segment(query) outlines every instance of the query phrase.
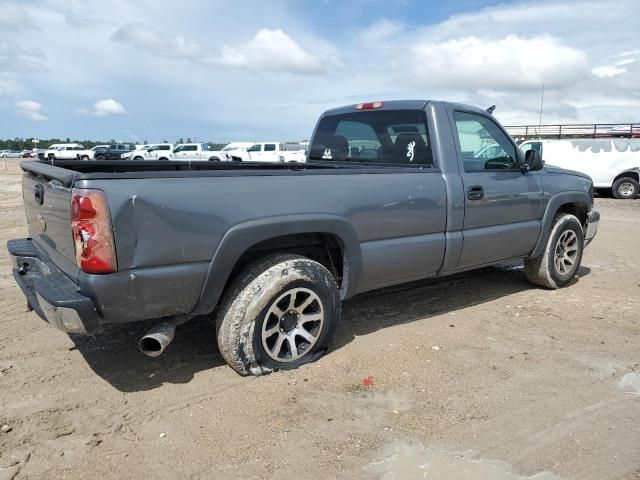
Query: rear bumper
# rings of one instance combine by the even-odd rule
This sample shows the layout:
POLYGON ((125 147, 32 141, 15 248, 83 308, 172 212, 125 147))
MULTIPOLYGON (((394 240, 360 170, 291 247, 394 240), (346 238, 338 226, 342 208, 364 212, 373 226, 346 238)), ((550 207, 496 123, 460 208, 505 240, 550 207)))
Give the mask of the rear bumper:
POLYGON ((589 244, 593 239, 597 233, 600 217, 599 211, 594 210, 590 210, 587 215, 587 223, 585 231, 585 246, 589 244))
POLYGON ((102 329, 96 308, 92 300, 78 292, 78 286, 68 277, 62 273, 36 249, 31 239, 16 239, 8 241, 7 246, 9 253, 13 260, 13 274, 16 281, 24 293, 31 308, 43 319, 56 328, 68 333, 81 334, 91 334, 100 333, 102 329))

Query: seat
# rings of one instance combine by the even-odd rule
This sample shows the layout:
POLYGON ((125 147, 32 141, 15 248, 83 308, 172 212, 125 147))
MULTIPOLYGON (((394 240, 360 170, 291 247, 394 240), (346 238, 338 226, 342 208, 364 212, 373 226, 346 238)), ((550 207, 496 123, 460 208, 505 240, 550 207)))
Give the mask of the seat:
POLYGON ((416 133, 400 133, 397 137, 393 147, 393 151, 390 159, 390 163, 433 165, 433 159, 431 149, 426 144, 421 135, 416 133))

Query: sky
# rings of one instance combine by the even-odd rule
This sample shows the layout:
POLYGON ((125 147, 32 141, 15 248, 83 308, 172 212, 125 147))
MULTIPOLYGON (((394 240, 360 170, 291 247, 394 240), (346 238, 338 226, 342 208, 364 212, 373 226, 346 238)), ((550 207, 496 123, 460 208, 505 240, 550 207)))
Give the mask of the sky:
POLYGON ((191 137, 206 141, 285 141, 309 139, 318 116, 329 108, 365 101, 401 99, 436 99, 456 101, 484 107, 496 104, 495 116, 504 124, 538 124, 542 83, 545 87, 542 123, 640 122, 640 0, 521 1, 461 0, 455 1, 405 0, 0 0, 0 138, 35 138, 113 139, 125 142, 151 142, 191 137))

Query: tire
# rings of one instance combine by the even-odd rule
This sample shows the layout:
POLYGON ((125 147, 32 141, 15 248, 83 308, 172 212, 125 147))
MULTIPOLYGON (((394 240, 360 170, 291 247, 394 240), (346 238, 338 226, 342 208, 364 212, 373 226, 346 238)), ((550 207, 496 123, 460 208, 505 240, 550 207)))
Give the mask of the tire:
POLYGON ((572 281, 580 265, 584 248, 584 236, 582 226, 578 218, 573 215, 560 213, 555 218, 543 254, 537 258, 525 259, 525 275, 531 283, 551 289, 563 288, 572 281), (561 271, 564 266, 565 270, 561 271))
POLYGON ((49 161, 55 161, 55 159, 56 159, 54 155, 49 155, 48 158, 49 161))
POLYGON ((292 369, 320 358, 328 350, 341 314, 340 297, 335 279, 327 269, 319 263, 301 256, 285 254, 276 254, 258 260, 245 269, 233 282, 225 294, 218 312, 216 326, 218 344, 223 358, 240 375, 262 375, 281 369, 292 369), (305 318, 309 319, 303 323, 299 321, 305 318))
POLYGON ((80 160, 84 161, 88 161, 89 160, 89 156, 85 155, 84 155, 80 157, 80 160))
POLYGON ((615 181, 612 186, 612 192, 614 197, 618 199, 632 199, 636 198, 640 190, 640 186, 637 180, 631 177, 622 177, 615 181))
POLYGON ((162 161, 167 161, 170 160, 166 157, 161 157, 157 160, 162 161))
POLYGON ((144 159, 144 158, 140 156, 137 156, 132 160, 137 161, 143 161, 144 159))
POLYGON ((213 156, 208 159, 209 162, 214 161, 220 161, 220 158, 216 156, 213 156))
POLYGON ((105 156, 100 154, 101 155, 96 155, 95 158, 97 160, 105 160, 105 156))

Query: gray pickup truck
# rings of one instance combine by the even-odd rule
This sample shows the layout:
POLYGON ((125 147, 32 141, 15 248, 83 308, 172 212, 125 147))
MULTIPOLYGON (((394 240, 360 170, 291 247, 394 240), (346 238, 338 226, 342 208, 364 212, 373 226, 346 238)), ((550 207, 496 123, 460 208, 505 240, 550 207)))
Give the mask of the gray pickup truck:
POLYGON ((14 275, 33 310, 52 325, 71 334, 99 334, 104 325, 158 319, 149 332, 140 339, 140 350, 149 355, 159 355, 172 339, 177 326, 196 316, 215 313, 218 345, 227 363, 240 374, 260 374, 295 367, 315 359, 327 351, 341 314, 341 301, 362 292, 430 277, 438 277, 516 259, 524 259, 525 273, 530 282, 551 289, 570 284, 580 265, 584 247, 596 234, 600 214, 593 210, 592 179, 582 174, 543 165, 539 153, 531 149, 525 156, 495 119, 486 111, 465 105, 437 101, 390 101, 354 105, 326 111, 318 121, 305 164, 273 164, 218 162, 57 162, 23 161, 23 196, 31 237, 8 241, 8 249, 15 262, 14 275))

